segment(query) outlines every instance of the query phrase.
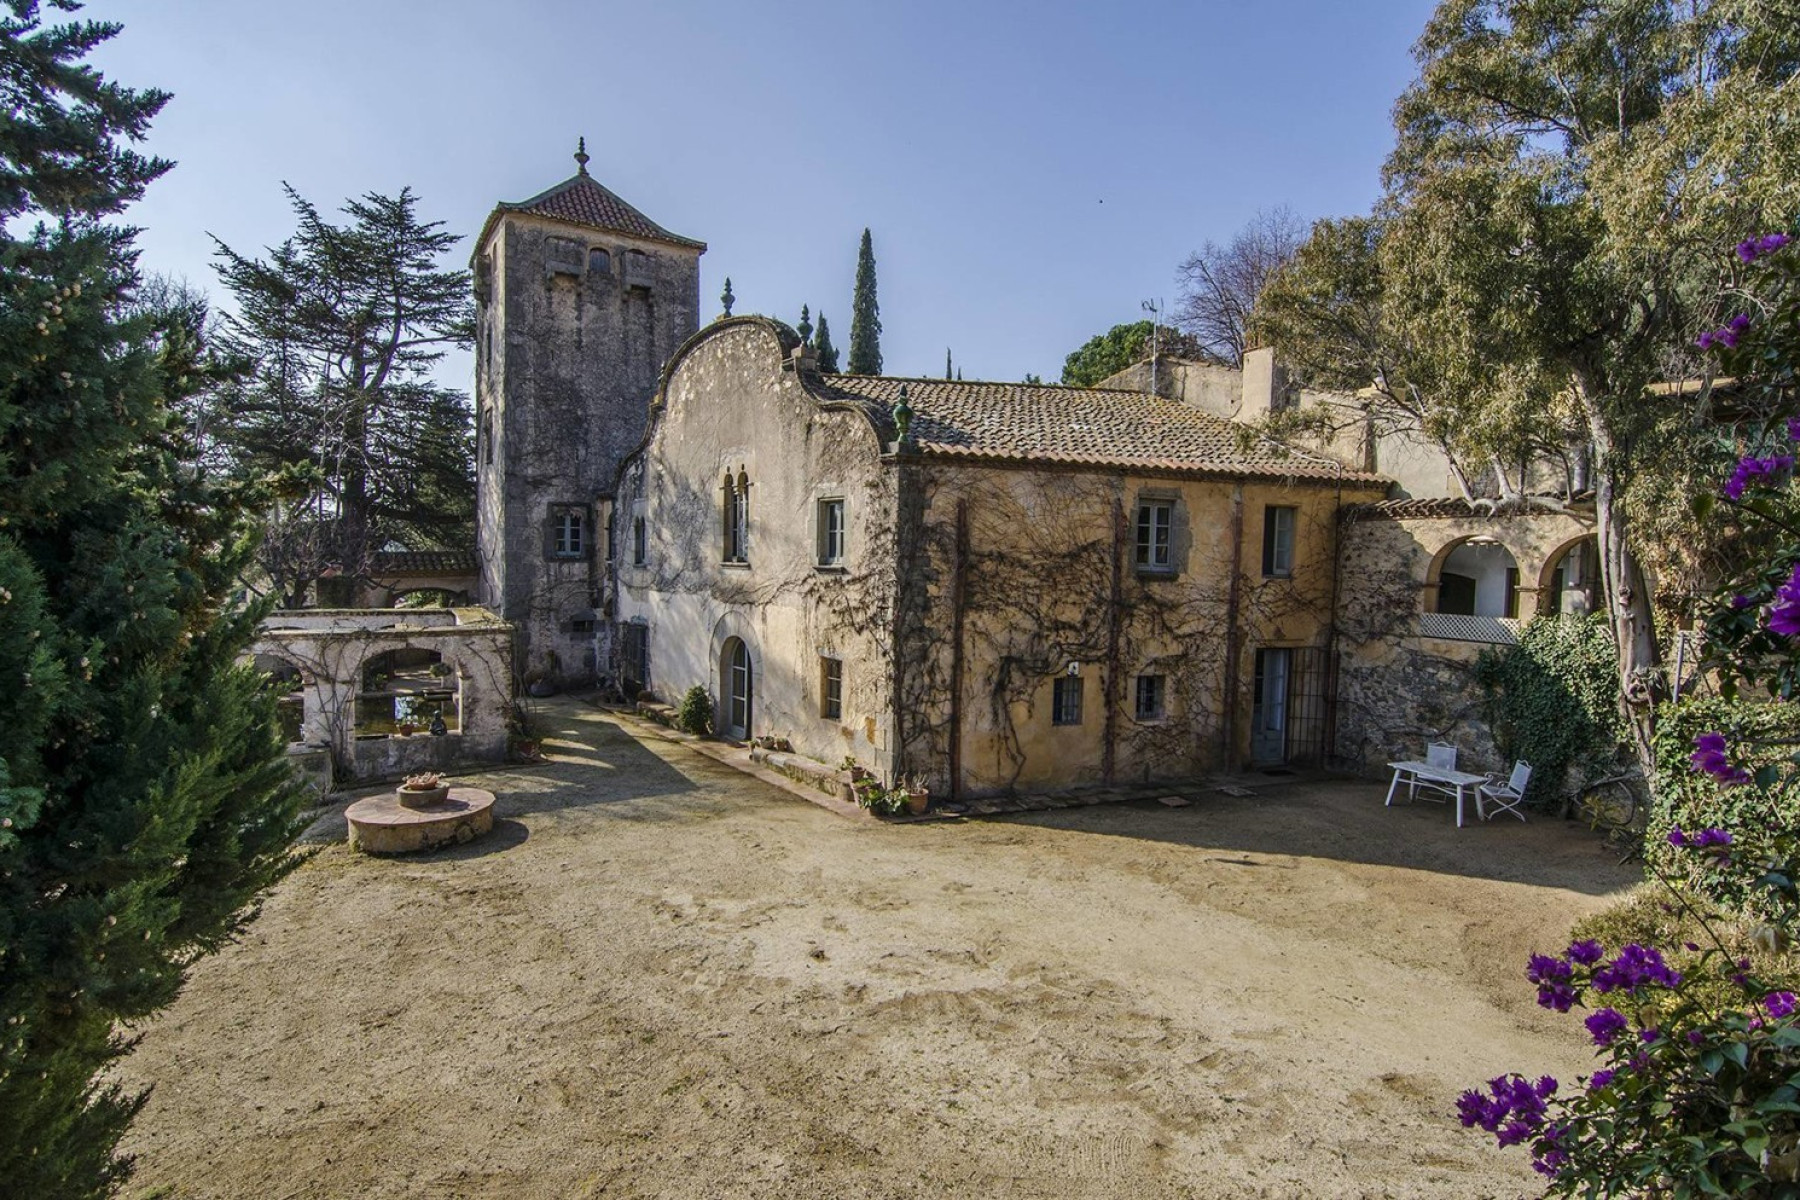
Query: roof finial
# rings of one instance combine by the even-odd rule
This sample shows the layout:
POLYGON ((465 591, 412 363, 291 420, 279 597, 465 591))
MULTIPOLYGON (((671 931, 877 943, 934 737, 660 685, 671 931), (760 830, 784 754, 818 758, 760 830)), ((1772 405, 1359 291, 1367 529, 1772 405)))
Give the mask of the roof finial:
POLYGON ((590 158, 585 149, 585 136, 580 136, 578 140, 578 149, 574 156, 579 168, 579 174, 584 176, 588 174, 587 167, 590 158))
POLYGON ((735 298, 733 294, 731 280, 727 276, 721 298, 725 317, 730 317, 735 298))
POLYGON ((911 442, 910 428, 914 414, 909 399, 907 385, 902 384, 897 404, 891 412, 898 435, 896 445, 897 450, 910 448, 911 442))

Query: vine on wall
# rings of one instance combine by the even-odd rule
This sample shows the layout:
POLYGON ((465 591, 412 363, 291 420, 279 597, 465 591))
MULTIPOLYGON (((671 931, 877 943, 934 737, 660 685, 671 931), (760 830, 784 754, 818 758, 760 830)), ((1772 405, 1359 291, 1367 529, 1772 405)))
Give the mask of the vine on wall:
POLYGON ((1520 634, 1518 645, 1483 652, 1476 666, 1476 678, 1486 693, 1489 722, 1500 750, 1508 760, 1524 759, 1534 766, 1527 799, 1542 807, 1563 791, 1571 768, 1580 772, 1583 781, 1609 772, 1624 732, 1618 706, 1617 651, 1604 612, 1579 617, 1540 617, 1530 622, 1520 634))

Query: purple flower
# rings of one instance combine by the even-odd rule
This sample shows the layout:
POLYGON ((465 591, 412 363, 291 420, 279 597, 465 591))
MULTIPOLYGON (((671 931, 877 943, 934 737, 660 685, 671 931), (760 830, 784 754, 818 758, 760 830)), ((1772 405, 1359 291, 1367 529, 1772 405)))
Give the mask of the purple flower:
MULTIPOLYGON (((1724 783, 1735 785, 1749 783, 1753 777, 1745 769, 1731 765, 1726 754, 1726 741, 1722 733, 1711 732, 1695 736, 1695 750, 1689 758, 1693 770, 1711 775, 1724 783)), ((1685 834, 1678 827, 1669 834, 1669 844, 1679 847, 1688 845, 1685 834)))
POLYGON ((1695 345, 1702 350, 1706 350, 1711 349, 1715 341, 1715 335, 1710 331, 1706 331, 1699 335, 1695 340, 1695 345))
POLYGON ((1569 961, 1555 957, 1535 954, 1529 958, 1527 977, 1529 981, 1538 985, 1538 1002, 1540 1006, 1560 1012, 1568 1012, 1575 1000, 1575 993, 1571 981, 1572 970, 1569 961))
POLYGON ((1572 962, 1584 965, 1590 965, 1600 960, 1604 955, 1604 949, 1598 941, 1589 939, 1574 942, 1568 947, 1567 956, 1572 962))
POLYGON ((1786 425, 1787 434, 1790 440, 1800 441, 1800 417, 1792 417, 1787 420, 1786 425))
POLYGON ((1516 1144, 1531 1136, 1544 1126, 1546 1114, 1546 1101, 1558 1088, 1557 1080, 1547 1075, 1534 1084, 1518 1074, 1498 1077, 1489 1081, 1489 1096, 1473 1089, 1464 1092, 1457 1101, 1459 1117, 1464 1127, 1478 1126, 1495 1135, 1502 1146, 1516 1144))
POLYGON ((1770 479, 1781 472, 1792 469, 1795 460, 1792 456, 1776 455, 1772 456, 1746 456, 1742 458, 1723 489, 1723 493, 1729 500, 1739 501, 1746 489, 1754 483, 1770 479))
POLYGON ((1596 1045, 1601 1046, 1609 1045, 1628 1028, 1629 1023, 1623 1014, 1612 1008, 1606 1007, 1598 1010, 1587 1018, 1584 1022, 1596 1045))
POLYGON ((1654 1028, 1647 1028, 1639 1032, 1639 1036, 1641 1041, 1646 1044, 1653 1043, 1661 1036, 1659 1030, 1654 1028))
POLYGON ((1777 1019, 1784 1019, 1792 1015, 1796 1008, 1796 997, 1790 992, 1781 991, 1772 993, 1764 997, 1763 1004, 1771 1016, 1777 1019))
POLYGON ((1594 1074, 1588 1084, 1588 1091, 1594 1091, 1608 1087, 1615 1077, 1616 1071, 1612 1069, 1603 1069, 1594 1074))
POLYGON ((1742 593, 1735 593, 1730 600, 1730 607, 1735 610, 1740 610, 1752 606, 1753 602, 1750 597, 1742 593))
POLYGON ((1692 1030, 1685 1035, 1688 1042, 1693 1045, 1699 1045, 1703 1043, 1705 1039, 1704 1034, 1697 1030, 1692 1030))
MULTIPOLYGON (((1596 990, 1602 993, 1618 990, 1635 996, 1639 989, 1648 985, 1672 988, 1681 982, 1681 975, 1667 966, 1658 950, 1633 943, 1626 946, 1609 964, 1594 973, 1593 984, 1596 990)), ((1656 1036, 1654 1030, 1646 1030, 1646 1040, 1651 1040, 1656 1036)))
MULTIPOLYGON (((1669 843, 1673 846, 1683 848, 1704 848, 1729 845, 1733 842, 1731 833, 1723 829, 1710 827, 1693 834, 1684 833, 1678 826, 1673 828, 1668 836, 1669 843)), ((1718 738, 1718 753, 1723 753, 1724 742, 1723 735, 1701 735, 1702 738, 1714 737, 1718 738)), ((1696 756, 1704 752, 1697 749, 1696 756)), ((1696 738, 1697 743, 1702 739, 1696 738)))
POLYGON ((1741 334, 1747 330, 1751 322, 1751 318, 1746 314, 1736 314, 1727 323, 1727 327, 1734 333, 1741 334))
POLYGON ((1800 636, 1800 563, 1796 563, 1792 569, 1788 580, 1777 590, 1766 621, 1770 631, 1788 637, 1800 636))
POLYGON ((1752 263, 1759 257, 1772 253, 1786 245, 1790 239, 1787 234, 1775 233, 1758 238, 1748 239, 1737 244, 1734 251, 1744 264, 1752 263))

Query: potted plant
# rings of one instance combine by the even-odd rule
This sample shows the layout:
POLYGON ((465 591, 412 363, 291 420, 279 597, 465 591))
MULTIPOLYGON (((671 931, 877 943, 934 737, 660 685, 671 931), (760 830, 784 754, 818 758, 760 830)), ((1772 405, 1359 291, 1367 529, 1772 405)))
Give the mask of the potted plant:
POLYGON ((408 776, 396 791, 401 806, 412 808, 421 808, 442 803, 448 798, 449 786, 437 772, 425 772, 408 776))
POLYGON ((854 783, 858 804, 879 816, 896 816, 905 808, 906 794, 898 789, 888 789, 872 777, 865 775, 854 783))
POLYGON ((902 776, 896 788, 903 794, 906 811, 911 815, 922 815, 928 810, 930 799, 930 793, 922 778, 915 775, 902 776))

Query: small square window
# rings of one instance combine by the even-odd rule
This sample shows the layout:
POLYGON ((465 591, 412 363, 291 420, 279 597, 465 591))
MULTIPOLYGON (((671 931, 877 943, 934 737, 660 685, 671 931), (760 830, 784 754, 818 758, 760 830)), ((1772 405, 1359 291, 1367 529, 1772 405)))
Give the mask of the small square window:
POLYGON ((842 718, 843 665, 841 659, 823 656, 820 660, 821 666, 821 718, 837 720, 842 718))
POLYGON ((1263 574, 1267 577, 1288 577, 1292 575, 1296 508, 1287 506, 1267 506, 1265 511, 1263 553, 1263 574))
POLYGON ((1172 538, 1174 507, 1173 501, 1147 501, 1139 504, 1137 511, 1135 563, 1140 571, 1168 572, 1173 570, 1172 538))
POLYGON ((571 507, 552 509, 550 517, 550 553, 553 558, 580 558, 586 553, 584 513, 579 509, 571 507))
POLYGON ((841 566, 844 560, 846 535, 845 520, 845 501, 841 498, 828 498, 817 501, 817 561, 820 566, 841 566))
POLYGON ((589 635, 594 633, 596 629, 596 621, 591 618, 577 618, 570 621, 570 632, 578 635, 589 635))
POLYGON ((1137 676, 1135 695, 1135 719, 1142 721, 1157 720, 1165 717, 1165 676, 1145 674, 1137 676))
POLYGON ((1071 726, 1082 724, 1083 680, 1077 676, 1056 677, 1053 686, 1052 725, 1071 726))

